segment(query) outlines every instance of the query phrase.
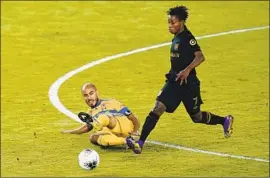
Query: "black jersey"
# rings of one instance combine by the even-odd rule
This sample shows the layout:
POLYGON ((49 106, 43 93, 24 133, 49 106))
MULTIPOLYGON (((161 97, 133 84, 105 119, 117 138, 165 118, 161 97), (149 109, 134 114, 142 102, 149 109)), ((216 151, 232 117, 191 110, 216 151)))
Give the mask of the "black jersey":
MULTIPOLYGON (((197 42, 195 38, 192 34, 187 28, 185 25, 184 31, 179 34, 175 35, 175 37, 173 38, 171 47, 170 52, 171 68, 170 73, 177 73, 184 69, 194 60, 196 51, 200 51, 200 47, 197 42)), ((189 73, 192 74, 196 74, 196 73, 195 69, 191 69, 193 70, 189 73)))

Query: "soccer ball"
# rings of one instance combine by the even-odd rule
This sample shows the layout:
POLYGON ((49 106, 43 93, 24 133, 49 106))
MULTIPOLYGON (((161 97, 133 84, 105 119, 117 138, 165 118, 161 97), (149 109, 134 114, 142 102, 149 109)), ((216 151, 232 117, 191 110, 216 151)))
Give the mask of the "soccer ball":
POLYGON ((99 160, 99 155, 95 150, 89 149, 85 149, 81 151, 78 157, 79 165, 84 169, 88 170, 92 170, 98 166, 99 164, 100 158, 99 160))

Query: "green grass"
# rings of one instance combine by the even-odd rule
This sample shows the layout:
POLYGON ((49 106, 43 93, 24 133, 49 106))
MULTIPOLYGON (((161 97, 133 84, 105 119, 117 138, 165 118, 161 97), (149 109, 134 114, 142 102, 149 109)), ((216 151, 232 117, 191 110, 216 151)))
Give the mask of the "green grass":
MULTIPOLYGON (((105 150, 90 144, 88 140, 89 134, 79 135, 62 135, 59 131, 76 127, 80 125, 55 109, 47 98, 50 85, 66 73, 83 65, 100 58, 134 49, 170 41, 172 37, 167 31, 167 19, 166 12, 168 8, 177 4, 177 2, 61 2, 6 2, 1 2, 1 150, 1 176, 154 176, 269 176, 269 163, 214 156, 167 148, 155 145, 147 144, 142 155, 137 156, 124 149, 109 149, 105 150), (100 154, 101 160, 100 166, 92 172, 82 170, 77 163, 78 153, 85 148, 93 148, 100 154)), ((269 159, 269 29, 260 30, 199 40, 199 43, 207 59, 197 70, 201 82, 203 102, 202 109, 221 115, 232 114, 236 117, 235 132, 231 139, 223 139, 222 126, 209 126, 193 124, 184 110, 183 104, 174 114, 164 114, 148 139, 212 151, 269 159)), ((80 87, 86 80, 96 84, 103 98, 116 98, 128 106, 139 118, 142 124, 147 114, 153 106, 157 94, 164 83, 164 74, 169 70, 169 46, 156 49, 113 60, 80 73, 71 78, 62 85, 59 91, 61 102, 74 113, 87 109, 80 93, 80 87)), ((232 30, 268 25, 269 2, 242 2, 182 2, 190 8, 189 27, 196 36, 232 30)))

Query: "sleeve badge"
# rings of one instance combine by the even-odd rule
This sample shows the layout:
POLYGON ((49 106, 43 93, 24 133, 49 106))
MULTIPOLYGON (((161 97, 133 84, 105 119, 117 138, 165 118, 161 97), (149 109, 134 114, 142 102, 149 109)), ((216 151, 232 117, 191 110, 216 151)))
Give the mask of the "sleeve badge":
POLYGON ((191 39, 189 42, 191 46, 192 45, 193 46, 197 44, 195 43, 197 43, 195 39, 191 39))

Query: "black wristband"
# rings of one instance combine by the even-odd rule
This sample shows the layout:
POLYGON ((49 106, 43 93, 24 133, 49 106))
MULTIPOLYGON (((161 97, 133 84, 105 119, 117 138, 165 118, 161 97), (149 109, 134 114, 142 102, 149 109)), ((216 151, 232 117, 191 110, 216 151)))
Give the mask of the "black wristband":
POLYGON ((92 124, 87 123, 88 132, 89 131, 93 129, 93 128, 92 124))

